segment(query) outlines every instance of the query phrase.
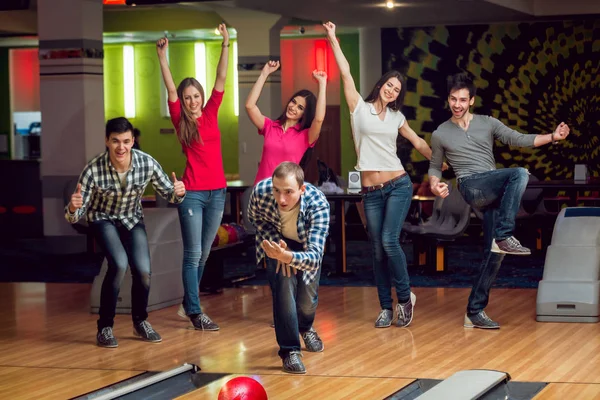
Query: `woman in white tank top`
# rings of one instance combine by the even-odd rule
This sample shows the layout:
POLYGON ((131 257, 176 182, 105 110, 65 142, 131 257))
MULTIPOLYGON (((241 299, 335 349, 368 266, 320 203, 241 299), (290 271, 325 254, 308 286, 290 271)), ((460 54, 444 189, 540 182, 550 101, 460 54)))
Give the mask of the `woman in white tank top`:
POLYGON ((410 128, 406 119, 400 111, 404 93, 404 79, 398 71, 391 71, 382 76, 366 99, 362 99, 355 86, 348 63, 342 52, 335 35, 335 25, 330 22, 323 24, 325 29, 342 77, 344 92, 351 115, 352 132, 357 156, 356 170, 361 171, 362 193, 368 230, 372 248, 375 278, 381 310, 375 322, 375 327, 380 328, 389 327, 395 318, 397 326, 406 327, 411 323, 416 298, 410 289, 406 258, 399 241, 400 232, 412 200, 412 183, 396 153, 396 140, 399 133, 411 142, 416 149, 427 159, 431 159, 431 150, 427 143, 410 128), (395 317, 393 311, 392 284, 396 291, 398 303, 395 317))

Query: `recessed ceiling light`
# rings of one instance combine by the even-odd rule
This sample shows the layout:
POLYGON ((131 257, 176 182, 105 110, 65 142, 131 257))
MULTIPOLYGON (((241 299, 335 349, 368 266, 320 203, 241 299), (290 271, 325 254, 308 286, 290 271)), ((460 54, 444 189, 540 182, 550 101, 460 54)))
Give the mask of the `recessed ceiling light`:
POLYGON ((387 8, 392 9, 394 6, 394 2, 392 1, 387 1, 385 4, 387 8))

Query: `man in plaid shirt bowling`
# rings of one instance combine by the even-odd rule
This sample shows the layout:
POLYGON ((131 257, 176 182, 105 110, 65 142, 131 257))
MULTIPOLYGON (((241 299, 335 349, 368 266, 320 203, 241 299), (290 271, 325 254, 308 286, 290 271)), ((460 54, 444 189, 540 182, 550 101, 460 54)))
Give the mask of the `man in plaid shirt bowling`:
POLYGON ((65 210, 65 216, 68 222, 75 223, 86 214, 92 232, 97 242, 104 252, 108 262, 108 269, 102 284, 97 337, 97 345, 101 347, 113 348, 119 345, 112 331, 120 286, 128 265, 132 268, 132 315, 134 334, 149 342, 161 342, 161 338, 146 319, 151 274, 149 246, 143 218, 141 199, 147 185, 151 183, 158 194, 173 203, 180 203, 186 194, 183 182, 177 180, 173 172, 173 184, 156 160, 146 153, 132 148, 134 143, 133 126, 126 118, 121 117, 107 121, 105 139, 107 151, 97 156, 88 163, 79 177, 77 188, 65 210))
POLYGON ((322 352, 324 348, 322 341, 312 326, 314 321, 318 300, 317 294, 325 243, 329 228, 330 214, 330 206, 324 194, 311 184, 304 182, 304 173, 299 165, 289 162, 284 162, 275 169, 272 177, 261 181, 254 187, 248 207, 249 219, 256 229, 257 255, 257 262, 266 257, 268 278, 273 290, 273 307, 276 337, 280 348, 279 355, 282 359, 284 372, 301 374, 306 372, 301 358, 299 334, 303 339, 308 352, 322 352))

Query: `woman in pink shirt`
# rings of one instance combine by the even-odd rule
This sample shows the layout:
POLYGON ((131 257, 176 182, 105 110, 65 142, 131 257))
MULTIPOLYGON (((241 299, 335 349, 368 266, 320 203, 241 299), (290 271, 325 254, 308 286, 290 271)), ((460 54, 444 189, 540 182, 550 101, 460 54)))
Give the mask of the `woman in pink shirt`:
POLYGON ((299 163, 307 149, 314 147, 319 137, 326 110, 326 88, 327 74, 322 71, 313 71, 312 75, 317 80, 319 89, 317 98, 308 90, 300 90, 291 97, 282 113, 275 121, 263 116, 257 105, 258 98, 269 75, 277 70, 280 66, 279 61, 269 61, 263 68, 261 73, 249 94, 246 103, 246 110, 252 123, 257 127, 259 134, 264 136, 264 144, 260 163, 254 184, 264 179, 271 177, 276 167, 284 161, 299 163))
POLYGON ((199 298, 199 284, 213 242, 221 222, 225 203, 226 189, 226 182, 221 151, 221 136, 218 126, 218 110, 222 101, 228 64, 229 36, 225 24, 220 24, 218 29, 223 38, 221 53, 217 68, 215 84, 209 99, 204 106, 205 95, 203 87, 195 78, 185 78, 176 89, 166 55, 168 41, 165 37, 157 42, 157 51, 162 74, 168 94, 168 104, 172 122, 186 158, 186 166, 182 179, 188 191, 186 198, 178 207, 183 243, 183 258, 182 275, 184 290, 184 298, 178 314, 184 318, 189 318, 195 329, 207 331, 219 331, 219 327, 201 310, 199 298))

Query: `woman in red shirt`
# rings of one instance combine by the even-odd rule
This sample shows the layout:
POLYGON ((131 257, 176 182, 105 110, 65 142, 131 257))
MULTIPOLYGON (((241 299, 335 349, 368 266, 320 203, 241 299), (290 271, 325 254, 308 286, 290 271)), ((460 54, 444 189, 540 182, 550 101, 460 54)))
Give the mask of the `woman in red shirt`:
POLYGON ((177 88, 173 80, 166 55, 169 39, 163 38, 157 41, 157 51, 162 74, 168 93, 168 103, 171 119, 187 160, 182 180, 188 190, 186 198, 178 207, 184 250, 182 273, 184 290, 183 303, 178 312, 180 316, 190 319, 195 329, 210 331, 219 330, 219 326, 201 311, 199 297, 199 285, 212 244, 221 222, 225 204, 226 184, 221 149, 221 136, 218 126, 218 110, 222 101, 228 63, 229 37, 225 24, 220 24, 218 29, 223 38, 221 54, 217 67, 215 84, 209 99, 204 106, 205 93, 203 88, 194 77, 184 78, 177 88))

